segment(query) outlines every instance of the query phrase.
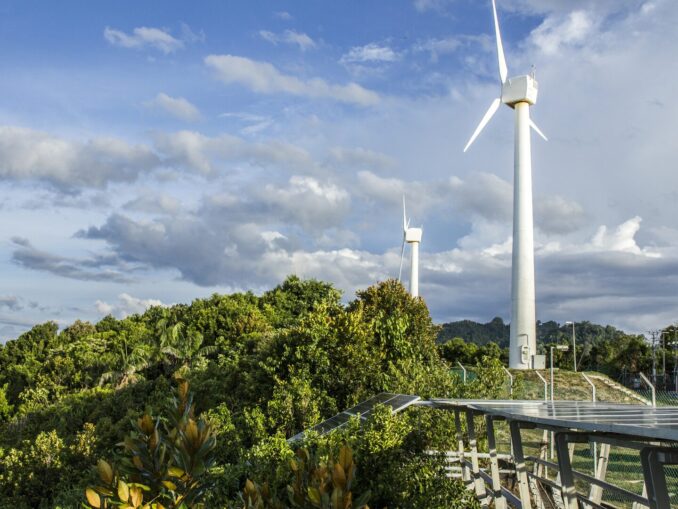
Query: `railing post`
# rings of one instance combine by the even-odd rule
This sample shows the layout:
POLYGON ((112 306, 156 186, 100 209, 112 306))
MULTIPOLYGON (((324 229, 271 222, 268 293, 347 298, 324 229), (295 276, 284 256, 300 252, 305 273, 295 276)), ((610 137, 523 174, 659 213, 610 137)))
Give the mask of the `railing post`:
POLYGON ((542 381, 544 384, 544 400, 547 401, 548 401, 548 383, 546 379, 538 372, 540 371, 535 370, 535 372, 542 381))
POLYGON ((650 387, 652 396, 652 406, 656 408, 656 390, 654 386, 646 376, 641 372, 639 374, 642 380, 650 387))
MULTIPOLYGON (((586 374, 583 371, 581 374, 588 383, 592 388, 592 402, 596 403, 596 387, 586 374)), ((595 441, 593 441, 593 460, 594 472, 597 472, 597 464, 598 460, 597 455, 597 445, 595 441)))
POLYGON ((490 462, 492 481, 492 488, 494 504, 496 509, 506 509, 506 500, 502 493, 501 484, 500 471, 497 456, 497 450, 494 426, 493 416, 489 414, 485 415, 488 444, 488 450, 490 458, 490 462))
POLYGON ((457 361, 457 363, 462 370, 463 372, 463 383, 465 384, 467 381, 467 373, 466 368, 460 363, 462 362, 457 361))
POLYGON ((596 388, 592 381, 590 379, 584 372, 581 373, 584 378, 592 388, 592 402, 596 402, 596 388))
POLYGON ((509 389, 509 394, 512 400, 513 394, 513 376, 510 372, 506 367, 502 366, 502 368, 509 378, 509 384, 510 382, 509 389))

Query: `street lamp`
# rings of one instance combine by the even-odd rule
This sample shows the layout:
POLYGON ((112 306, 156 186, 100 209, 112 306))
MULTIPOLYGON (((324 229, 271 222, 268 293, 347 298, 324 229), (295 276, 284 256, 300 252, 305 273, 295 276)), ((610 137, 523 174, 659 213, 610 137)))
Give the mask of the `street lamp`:
POLYGON ((554 362, 553 355, 554 349, 565 351, 569 351, 569 346, 565 345, 552 345, 550 348, 550 398, 552 403, 554 400, 554 362))
POLYGON ((572 325, 572 333, 573 355, 573 361, 574 371, 576 374, 577 370, 576 346, 575 329, 575 323, 572 321, 567 321, 566 320, 565 325, 572 325))
POLYGON ((665 336, 670 332, 665 330, 660 332, 660 338, 662 342, 662 358, 663 378, 663 382, 664 388, 666 391, 666 343, 665 336))

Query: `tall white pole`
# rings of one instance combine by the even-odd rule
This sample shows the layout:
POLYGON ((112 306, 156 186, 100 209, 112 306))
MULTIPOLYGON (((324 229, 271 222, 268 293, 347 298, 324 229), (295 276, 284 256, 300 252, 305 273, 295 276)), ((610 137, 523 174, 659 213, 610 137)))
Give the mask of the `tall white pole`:
POLYGON ((536 352, 536 329, 533 218, 529 103, 519 101, 515 106, 515 148, 514 171, 514 208, 512 274, 512 309, 510 333, 509 367, 515 369, 530 369, 531 358, 536 352))
POLYGON ((410 293, 412 297, 418 297, 419 293, 419 273, 418 269, 419 261, 419 242, 411 242, 411 266, 410 289, 410 293))
POLYGON ((572 339, 574 356, 573 359, 573 365, 574 371, 576 374, 577 370, 577 356, 576 345, 575 324, 573 320, 572 325, 572 339))

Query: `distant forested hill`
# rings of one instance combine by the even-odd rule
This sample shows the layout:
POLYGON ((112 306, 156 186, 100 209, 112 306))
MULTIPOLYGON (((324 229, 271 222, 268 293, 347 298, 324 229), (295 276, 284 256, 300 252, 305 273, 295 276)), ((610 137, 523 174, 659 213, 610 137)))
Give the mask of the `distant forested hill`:
POLYGON ((481 346, 485 345, 490 342, 495 342, 501 347, 507 347, 509 342, 509 324, 505 324, 500 317, 496 317, 488 323, 483 324, 469 320, 465 320, 442 324, 442 328, 438 336, 438 343, 444 343, 451 339, 458 337, 481 346))
MULTIPOLYGON (((453 338, 458 337, 481 346, 485 345, 490 342, 496 342, 501 348, 508 347, 510 330, 509 324, 504 322, 500 317, 496 317, 489 322, 483 324, 469 320, 465 320, 443 324, 437 339, 438 343, 444 343, 453 338)), ((624 332, 610 325, 604 326, 585 321, 575 323, 576 337, 581 346, 591 343, 613 341, 626 336, 624 332)), ((560 342, 567 342, 571 337, 572 330, 570 325, 560 324, 554 321, 537 322, 537 330, 538 340, 543 343, 560 342)))

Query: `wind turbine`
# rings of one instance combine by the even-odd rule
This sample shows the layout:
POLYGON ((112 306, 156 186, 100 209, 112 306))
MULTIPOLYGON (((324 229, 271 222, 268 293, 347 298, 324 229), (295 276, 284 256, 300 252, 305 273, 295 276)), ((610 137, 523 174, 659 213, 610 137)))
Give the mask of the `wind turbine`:
POLYGON ((516 369, 530 369, 532 356, 536 354, 536 332, 533 219, 532 184, 530 128, 534 129, 540 136, 546 140, 545 136, 531 119, 529 108, 537 102, 538 84, 533 74, 508 78, 508 70, 504 54, 499 25, 495 0, 492 0, 501 90, 500 96, 493 101, 464 149, 465 153, 497 111, 502 102, 515 110, 513 242, 512 265, 512 311, 510 329, 509 367, 516 369))
POLYGON ((418 297, 419 293, 419 244, 421 241, 423 230, 422 228, 409 228, 409 221, 406 216, 405 197, 403 194, 403 239, 401 249, 400 267, 398 280, 401 281, 404 256, 405 244, 407 243, 411 245, 411 257, 410 292, 413 297, 418 297))

